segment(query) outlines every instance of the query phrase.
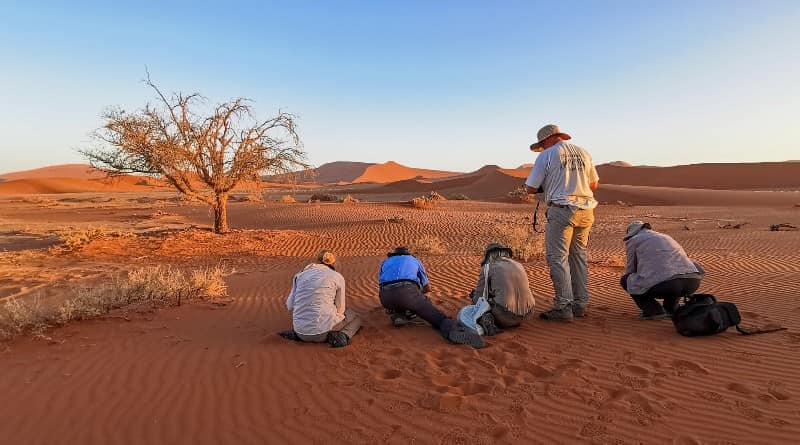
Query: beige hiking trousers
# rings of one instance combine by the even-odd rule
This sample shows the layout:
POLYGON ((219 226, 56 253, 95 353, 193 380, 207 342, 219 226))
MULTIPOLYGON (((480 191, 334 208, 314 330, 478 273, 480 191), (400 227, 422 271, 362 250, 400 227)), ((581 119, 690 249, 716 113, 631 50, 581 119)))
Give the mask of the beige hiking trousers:
POLYGON ((568 305, 584 307, 588 304, 589 297, 588 290, 588 263, 586 251, 590 229, 594 221, 593 209, 564 208, 552 206, 547 209, 546 215, 547 219, 545 234, 545 243, 546 257, 555 294, 553 307, 559 309, 568 305))

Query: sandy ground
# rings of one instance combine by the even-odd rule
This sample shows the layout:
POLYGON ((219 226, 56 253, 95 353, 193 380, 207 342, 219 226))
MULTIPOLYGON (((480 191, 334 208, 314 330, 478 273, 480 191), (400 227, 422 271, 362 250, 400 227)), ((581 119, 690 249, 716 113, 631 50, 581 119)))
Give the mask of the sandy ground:
MULTIPOLYGON (((467 201, 447 202, 426 211, 392 203, 328 204, 235 203, 230 206, 230 224, 239 231, 221 238, 207 233, 210 212, 205 206, 179 205, 166 195, 159 198, 93 194, 62 202, 50 197, 43 201, 0 200, 0 256, 0 298, 28 298, 37 293, 54 300, 72 284, 92 281, 145 264, 167 263, 185 266, 225 263, 237 271, 228 280, 233 303, 223 307, 197 304, 112 318, 73 323, 49 332, 50 341, 25 337, 0 345, 1 442, 10 444, 83 443, 646 443, 707 444, 794 443, 800 435, 800 262, 800 232, 770 232, 769 224, 800 223, 800 208, 603 206, 598 209, 590 244, 591 305, 587 319, 570 324, 551 324, 534 317, 520 328, 489 339, 482 351, 449 344, 424 324, 393 328, 378 305, 376 271, 386 252, 397 243, 414 247, 423 236, 439 238, 448 246, 446 255, 420 254, 432 277, 432 300, 454 315, 477 278, 482 245, 496 238, 501 227, 529 224, 531 206, 467 201), (748 338, 731 331, 711 338, 678 337, 669 321, 638 322, 636 308, 618 285, 624 253, 620 234, 631 219, 643 219, 676 238, 709 272, 701 290, 738 304, 747 326, 783 325, 788 331, 748 338), (365 326, 346 349, 288 342, 274 334, 291 326, 284 304, 292 276, 321 248, 334 249, 347 282, 348 305, 365 316, 365 326), (129 235, 94 241, 78 252, 59 252, 58 230, 100 225, 129 235), (726 222, 749 223, 739 230, 718 228, 726 222)), ((549 308, 552 289, 543 260, 525 263, 538 302, 536 312, 549 308)))

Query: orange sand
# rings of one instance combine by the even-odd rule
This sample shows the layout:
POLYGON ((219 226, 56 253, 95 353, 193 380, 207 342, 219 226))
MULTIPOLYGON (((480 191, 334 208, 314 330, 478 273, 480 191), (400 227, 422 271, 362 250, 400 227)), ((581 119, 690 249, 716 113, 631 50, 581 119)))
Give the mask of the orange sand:
POLYGON ((56 178, 96 179, 105 177, 106 173, 93 168, 89 165, 85 164, 61 164, 29 170, 0 174, 0 180, 5 181, 9 181, 21 179, 56 178))
MULTIPOLYGON (((13 287, 81 282, 81 276, 160 263, 193 266, 223 262, 237 271, 228 281, 234 302, 224 308, 199 304, 147 313, 76 323, 49 332, 50 341, 24 338, 0 346, 1 438, 8 444, 69 443, 333 443, 631 443, 794 443, 800 435, 800 381, 796 377, 800 364, 800 264, 797 260, 800 232, 770 232, 765 227, 776 222, 800 223, 796 208, 658 207, 600 206, 590 245, 591 305, 587 319, 570 324, 552 324, 533 318, 520 328, 489 339, 483 351, 445 343, 434 330, 418 324, 394 329, 378 305, 376 271, 387 250, 395 244, 414 245, 421 236, 435 236, 447 243, 447 255, 421 255, 431 276, 433 301, 452 315, 466 302, 465 296, 477 277, 481 247, 497 237, 498 223, 529 224, 530 205, 446 201, 435 209, 419 210, 400 204, 230 204, 230 226, 244 230, 221 238, 201 231, 155 233, 141 237, 97 240, 78 253, 22 253, 0 266, 0 296, 13 287), (634 305, 619 287, 623 227, 632 219, 644 219, 676 238, 710 273, 701 289, 738 304, 748 325, 778 323, 790 331, 747 338, 732 332, 709 338, 678 337, 669 321, 638 322, 634 305), (324 345, 296 344, 274 335, 291 325, 283 304, 294 274, 323 246, 339 254, 339 269, 347 279, 348 305, 363 314, 366 325, 347 348, 335 350, 324 345), (717 220, 750 221, 740 230, 717 229, 717 220)), ((97 222, 122 227, 148 211, 137 208, 45 208, 0 201, 3 218, 22 227, 48 221, 76 225, 97 222)), ((538 303, 537 312, 549 307, 550 284, 546 266, 541 259, 525 264, 538 303)), ((209 225, 207 207, 166 205, 158 208, 194 224, 209 225)))

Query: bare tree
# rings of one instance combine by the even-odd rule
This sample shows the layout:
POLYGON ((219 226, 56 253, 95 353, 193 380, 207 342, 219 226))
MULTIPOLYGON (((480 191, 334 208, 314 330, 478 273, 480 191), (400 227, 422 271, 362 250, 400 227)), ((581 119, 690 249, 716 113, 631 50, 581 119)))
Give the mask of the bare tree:
POLYGON ((180 192, 211 206, 214 211, 214 232, 227 233, 227 202, 230 192, 242 181, 252 180, 261 181, 261 174, 282 174, 309 167, 296 129, 295 116, 286 113, 261 121, 255 120, 249 99, 240 98, 209 108, 203 115, 204 98, 197 94, 174 93, 168 98, 148 77, 144 82, 158 94, 155 105, 148 103, 143 109, 130 113, 120 109, 110 109, 103 114, 104 126, 96 132, 95 137, 100 143, 99 147, 81 152, 93 166, 112 174, 136 173, 162 177, 180 192))

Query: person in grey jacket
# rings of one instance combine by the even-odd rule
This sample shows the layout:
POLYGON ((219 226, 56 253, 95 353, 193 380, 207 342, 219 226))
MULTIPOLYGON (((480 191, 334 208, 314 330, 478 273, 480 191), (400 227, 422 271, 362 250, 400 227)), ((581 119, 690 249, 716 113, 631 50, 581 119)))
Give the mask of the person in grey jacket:
POLYGON ((512 259, 513 253, 511 249, 499 243, 490 243, 485 248, 481 271, 475 289, 471 292, 472 304, 476 304, 477 300, 485 294, 491 310, 479 318, 478 322, 489 336, 494 335, 502 329, 517 327, 533 311, 535 304, 535 299, 531 291, 527 274, 521 264, 512 259))
POLYGON ((689 259, 684 250, 674 239, 667 235, 653 230, 650 224, 640 221, 633 221, 628 225, 624 241, 626 249, 626 268, 620 283, 641 310, 639 317, 647 320, 662 319, 672 315, 677 307, 681 297, 692 295, 699 287, 705 272, 700 264, 689 259), (663 305, 658 303, 655 299, 663 299, 663 305))

